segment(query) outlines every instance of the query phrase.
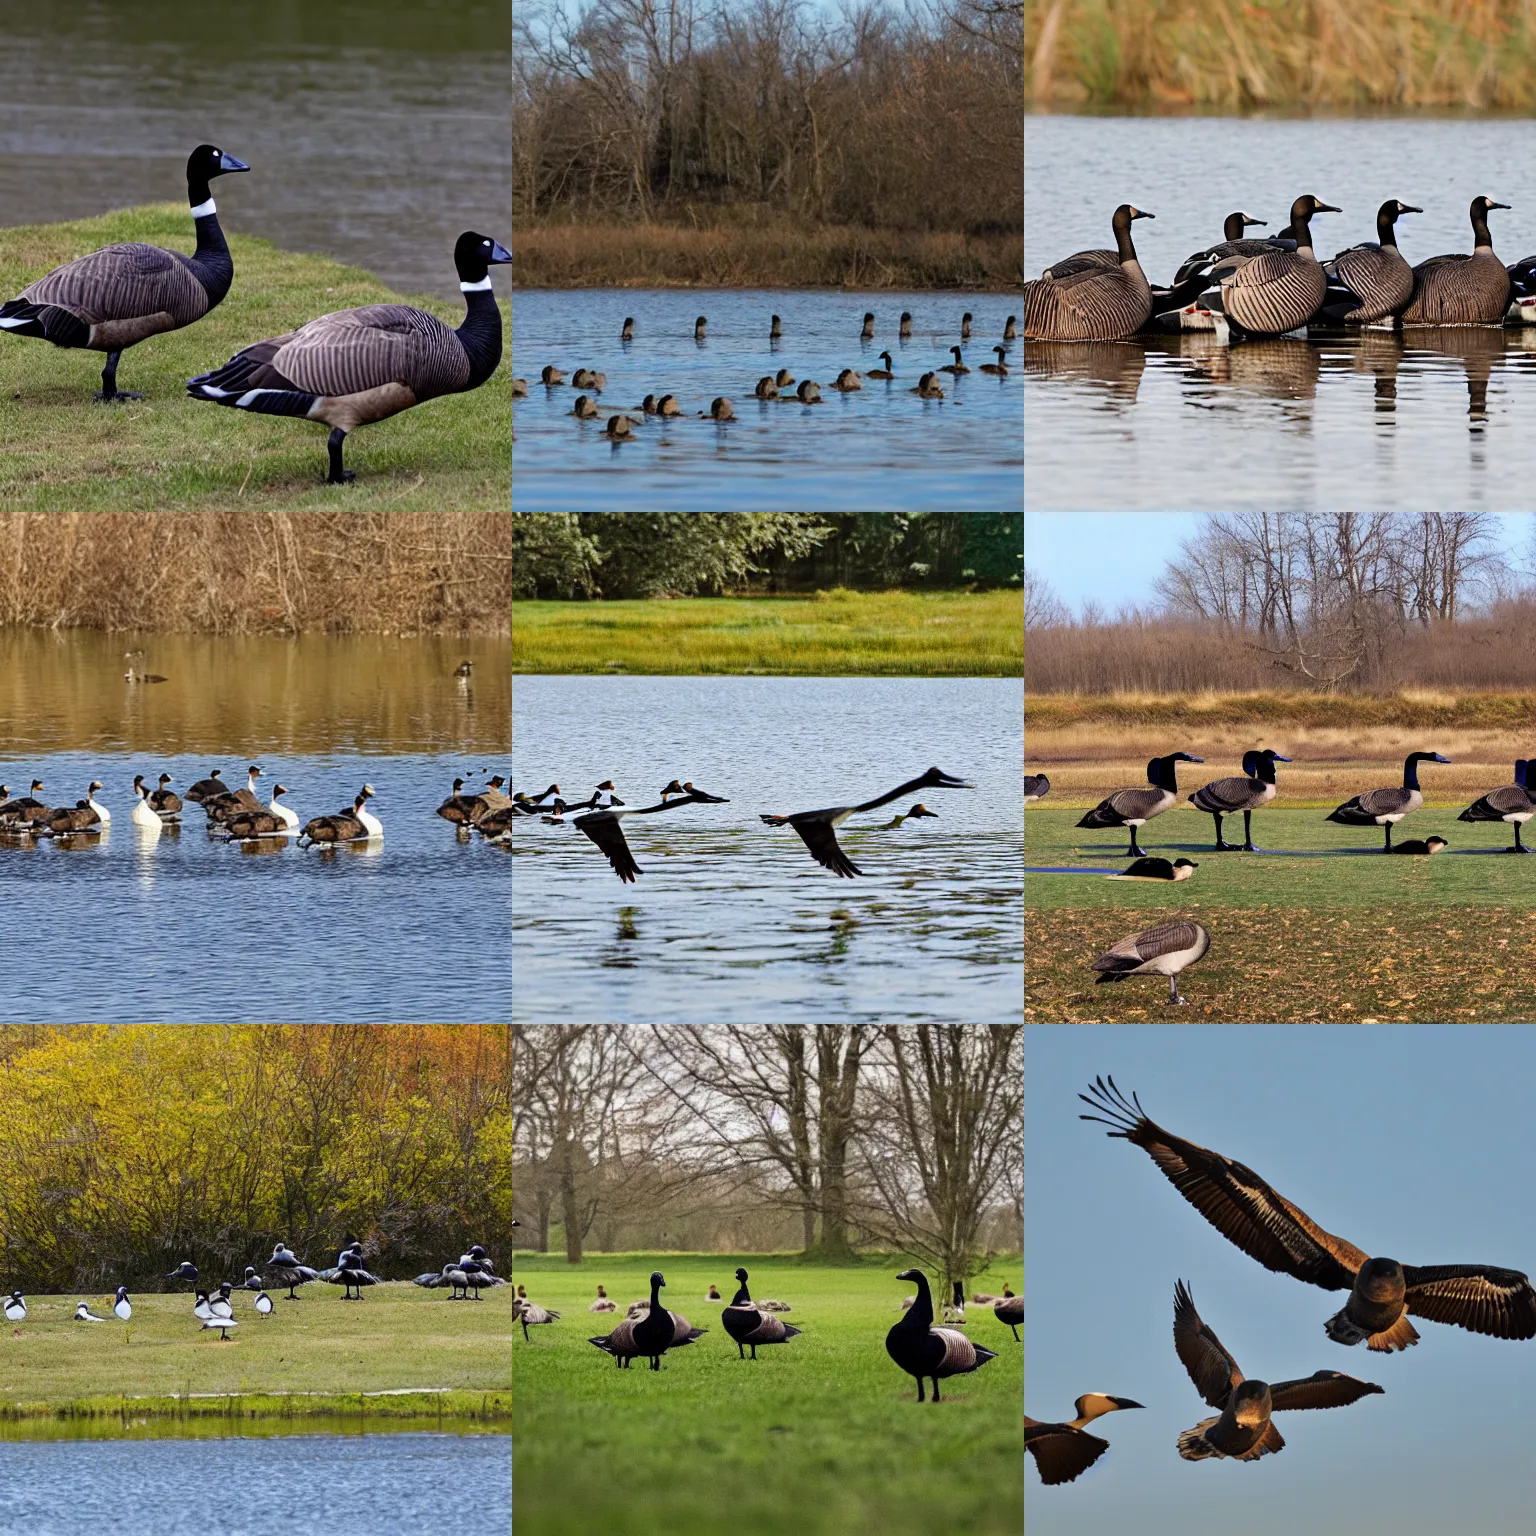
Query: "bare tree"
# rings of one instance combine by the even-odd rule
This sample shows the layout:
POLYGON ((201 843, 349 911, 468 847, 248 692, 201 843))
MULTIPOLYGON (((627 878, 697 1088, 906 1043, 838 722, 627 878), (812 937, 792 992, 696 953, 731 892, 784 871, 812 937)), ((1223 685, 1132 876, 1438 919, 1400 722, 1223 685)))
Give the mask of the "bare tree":
POLYGON ((1023 584, 1026 631, 1049 628, 1064 627, 1070 623, 1070 616, 1066 607, 1045 578, 1031 571, 1026 565, 1023 584))

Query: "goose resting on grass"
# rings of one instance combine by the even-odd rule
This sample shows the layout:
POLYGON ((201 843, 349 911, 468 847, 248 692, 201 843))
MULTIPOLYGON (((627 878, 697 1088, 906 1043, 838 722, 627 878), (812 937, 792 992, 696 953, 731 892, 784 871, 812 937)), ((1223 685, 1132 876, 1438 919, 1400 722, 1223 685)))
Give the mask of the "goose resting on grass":
POLYGON ((1394 855, 1425 856, 1440 853, 1448 846, 1447 840, 1436 835, 1431 835, 1426 840, 1412 839, 1398 843, 1389 851, 1394 855))
POLYGON ((1210 946, 1210 934, 1202 924, 1184 920, 1156 926, 1121 940, 1093 962, 1093 969, 1101 973, 1097 979, 1098 984, 1120 982, 1128 977, 1154 975, 1168 977, 1170 1003, 1183 1006, 1188 1001, 1178 992, 1177 977, 1186 968, 1204 957, 1210 946))
POLYGON ((1251 812, 1268 803, 1276 794, 1274 763, 1292 761, 1271 749, 1245 752, 1242 762, 1243 775, 1217 779, 1203 786, 1188 797, 1194 807, 1213 816, 1216 840, 1215 851, 1237 851, 1222 836, 1222 817, 1242 812, 1244 821, 1243 851, 1258 852, 1251 839, 1251 812))
POLYGON ((1451 761, 1437 753, 1420 751, 1408 754, 1405 760, 1401 787, 1381 788, 1364 792, 1343 803, 1326 817, 1327 821, 1353 826, 1379 826, 1385 829, 1384 852, 1392 852, 1391 830, 1393 825, 1424 803, 1417 775, 1417 764, 1422 761, 1447 764, 1451 761))
MULTIPOLYGON (((1223 1236, 1265 1267, 1327 1290, 1350 1292, 1346 1305, 1325 1323, 1325 1333, 1338 1344, 1354 1345, 1364 1341, 1375 1352, 1401 1351, 1419 1342, 1410 1315, 1505 1339, 1536 1338, 1536 1295, 1525 1273, 1483 1265, 1407 1266, 1389 1258, 1371 1257, 1347 1241, 1325 1231, 1248 1167, 1169 1133, 1146 1117, 1134 1093, 1128 1099, 1110 1079, 1097 1079, 1087 1095, 1078 1096, 1098 1113, 1079 1117, 1111 1127, 1108 1134, 1142 1148, 1174 1186, 1223 1236)), ((1359 1186, 1353 1170, 1344 1170, 1340 1182, 1346 1188, 1359 1186)))
POLYGON ((1181 751, 1149 760, 1147 767, 1148 787, 1132 787, 1115 791, 1083 816, 1076 825, 1080 828, 1102 828, 1125 827, 1130 829, 1130 845, 1125 857, 1141 857, 1144 853, 1137 840, 1137 829, 1177 803, 1176 765, 1180 762, 1200 763, 1202 759, 1181 751))
POLYGON ((1151 880, 1178 881, 1191 878, 1198 864, 1185 856, 1173 861, 1160 857, 1143 857, 1136 860, 1123 871, 1110 874, 1104 878, 1119 880, 1151 880))
POLYGON ((722 1323, 727 1333, 738 1345, 739 1358, 745 1358, 744 1346, 752 1349, 751 1359, 756 1360, 756 1348, 760 1345, 780 1344, 803 1333, 800 1329, 783 1323, 776 1315, 753 1304, 748 1291, 748 1270, 738 1267, 735 1272, 739 1288, 731 1303, 722 1313, 722 1323))
POLYGON ((886 1350, 893 1362, 918 1381, 918 1402, 924 1402, 924 1378, 931 1379, 933 1386, 932 1401, 940 1402, 939 1379, 976 1371, 997 1356, 995 1352, 982 1348, 957 1329, 933 1326, 933 1307, 927 1278, 921 1269, 912 1268, 898 1273, 895 1278, 916 1282, 917 1297, 906 1313, 886 1334, 886 1350))
POLYGON ((1324 1369, 1307 1378, 1270 1383, 1245 1377, 1235 1360, 1198 1314, 1188 1289, 1181 1280, 1175 1286, 1173 1333, 1176 1351, 1199 1395, 1220 1413, 1181 1433, 1177 1443, 1180 1457, 1191 1462, 1214 1457, 1253 1460, 1283 1450, 1285 1442, 1272 1421, 1271 1412, 1348 1406, 1367 1395, 1384 1393, 1382 1386, 1324 1369))
POLYGON ((597 1298, 589 1304, 587 1311, 594 1313, 603 1313, 616 1311, 616 1304, 608 1297, 604 1286, 600 1283, 597 1287, 597 1298))
POLYGON ((1077 1399, 1074 1406, 1077 1417, 1072 1421, 1051 1423, 1036 1421, 1025 1415, 1025 1451, 1033 1455, 1043 1484, 1054 1485, 1073 1481, 1096 1462, 1110 1446, 1108 1441, 1086 1432, 1084 1426, 1113 1411, 1144 1408, 1141 1404, 1130 1399, 1098 1393, 1086 1393, 1077 1399))
POLYGON ((1506 851, 1522 854, 1530 852, 1521 842, 1521 828, 1536 812, 1536 801, 1532 800, 1527 779, 1529 764, 1527 760, 1517 760, 1514 766, 1514 783, 1489 792, 1460 813, 1458 820, 1466 822, 1502 822, 1513 826, 1515 843, 1506 851))

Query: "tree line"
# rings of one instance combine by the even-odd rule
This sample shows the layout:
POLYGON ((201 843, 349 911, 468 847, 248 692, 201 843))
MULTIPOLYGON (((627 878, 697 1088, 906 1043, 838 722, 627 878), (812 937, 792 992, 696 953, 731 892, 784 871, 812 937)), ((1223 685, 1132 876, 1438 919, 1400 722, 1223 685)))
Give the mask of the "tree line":
POLYGON ((513 1026, 513 1202, 530 1245, 547 1252, 557 1231, 569 1263, 580 1263, 589 1244, 603 1251, 692 1247, 737 1253, 778 1246, 789 1233, 805 1255, 849 1260, 861 1249, 910 1253, 963 1283, 997 1253, 1019 1251, 1022 1243, 1022 1046, 1020 1026, 549 1026, 513 1026))

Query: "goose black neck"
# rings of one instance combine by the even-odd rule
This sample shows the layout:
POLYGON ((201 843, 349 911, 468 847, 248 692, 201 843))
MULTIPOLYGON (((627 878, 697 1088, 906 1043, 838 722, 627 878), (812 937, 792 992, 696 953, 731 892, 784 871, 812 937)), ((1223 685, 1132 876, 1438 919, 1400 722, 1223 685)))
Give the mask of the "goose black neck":
POLYGON ((653 1316, 660 1305, 660 1298, 659 1294, 661 1286, 659 1281, 653 1277, 651 1284, 650 1297, 650 1302, 653 1316))
POLYGON ((1297 216, 1293 213, 1291 232, 1296 241, 1298 251, 1305 249, 1309 251, 1312 249, 1312 238, 1310 230, 1310 215, 1297 216))
POLYGON ((497 368, 502 354, 503 332, 501 313, 491 289, 475 289, 465 293, 466 315, 456 334, 470 362, 470 378, 465 387, 471 389, 485 382, 497 368))
POLYGON ((1418 778, 1418 760, 1411 755, 1405 760, 1403 776, 1403 788, 1410 790, 1416 790, 1420 789, 1418 778))
POLYGON ((1117 211, 1113 220, 1113 228, 1115 236, 1118 260, 1122 265, 1128 262, 1134 262, 1138 260, 1131 233, 1131 220, 1128 214, 1117 211))
POLYGON ((1395 209, 1385 206, 1378 212, 1377 221, 1378 242, 1383 247, 1396 247, 1395 226, 1397 216, 1395 209))
POLYGON ((747 1281, 743 1279, 740 1283, 739 1288, 732 1300, 731 1305, 750 1305, 750 1298, 747 1281))
MULTIPOLYGON (((185 258, 209 296, 211 303, 216 304, 226 296, 232 284, 233 274, 232 258, 215 210, 194 219, 197 239, 195 253, 189 258, 185 258)), ((195 209, 213 201, 207 181, 195 182, 188 180, 189 205, 195 209)))
POLYGON ((920 788, 928 787, 927 778, 924 776, 907 782, 888 793, 854 808, 858 812, 877 808, 920 788))
POLYGON ((1255 763, 1255 776, 1261 782, 1271 785, 1275 784, 1276 765, 1275 760, 1266 756, 1260 756, 1255 763))
POLYGON ((1471 222, 1474 239, 1474 248, 1482 247, 1491 249, 1492 243, 1487 221, 1487 211, 1479 207, 1472 211, 1471 222))
POLYGON ((908 1310, 909 1327, 925 1332, 931 1327, 933 1320, 933 1311, 931 1297, 926 1276, 919 1273, 916 1280, 917 1291, 915 1300, 908 1310))
POLYGON ((1172 757, 1159 757, 1149 761, 1147 769, 1148 782, 1155 787, 1177 793, 1176 772, 1176 765, 1172 757))

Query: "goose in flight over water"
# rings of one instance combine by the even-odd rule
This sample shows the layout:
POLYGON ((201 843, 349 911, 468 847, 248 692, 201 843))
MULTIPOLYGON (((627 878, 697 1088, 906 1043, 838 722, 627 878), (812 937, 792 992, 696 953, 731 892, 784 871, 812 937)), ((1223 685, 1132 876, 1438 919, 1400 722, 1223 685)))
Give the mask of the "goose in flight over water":
POLYGON ((726 799, 690 789, 685 794, 650 807, 630 809, 612 808, 589 812, 576 818, 573 824, 603 851, 621 882, 633 883, 641 870, 635 861, 626 841, 620 823, 622 817, 653 814, 696 803, 730 803, 726 799))
POLYGON ((931 766, 921 777, 908 781, 889 792, 862 804, 780 815, 761 814, 760 819, 768 826, 791 825, 799 835, 817 862, 840 877, 849 878, 862 875, 863 871, 850 860, 837 841, 835 830, 854 814, 875 809, 915 791, 927 788, 960 788, 971 789, 976 786, 931 766))
POLYGON ((1100 1393, 1086 1393, 1077 1399, 1074 1406, 1077 1417, 1072 1421, 1051 1423, 1036 1421, 1025 1415, 1025 1451, 1033 1455, 1043 1483, 1049 1485, 1071 1482, 1094 1464, 1110 1446, 1108 1441, 1086 1432, 1084 1426, 1109 1412, 1128 1409, 1140 1409, 1145 1406, 1129 1399, 1100 1393))
POLYGON ((1189 1461, 1227 1457, 1248 1461, 1281 1451, 1286 1444, 1271 1419, 1271 1412, 1348 1406, 1365 1396, 1385 1392, 1381 1386, 1332 1371, 1319 1371, 1307 1378, 1272 1383, 1247 1378, 1216 1335, 1200 1318, 1187 1287, 1180 1280, 1175 1287, 1173 1332, 1176 1352, 1203 1401, 1220 1412, 1180 1434, 1177 1443, 1180 1457, 1189 1461))
POLYGON ((1407 1266, 1391 1258, 1374 1257, 1320 1227, 1248 1167, 1169 1133, 1145 1116, 1134 1093, 1128 1099, 1110 1079, 1098 1079, 1082 1100, 1101 1113, 1079 1117, 1112 1127, 1108 1134, 1143 1148, 1179 1192, 1226 1238, 1265 1267, 1328 1290, 1348 1290, 1346 1305, 1325 1323, 1325 1333, 1338 1344, 1354 1345, 1364 1341, 1375 1352, 1401 1351, 1419 1342, 1409 1314, 1507 1340, 1536 1338, 1536 1295, 1525 1273, 1484 1265, 1407 1266))

